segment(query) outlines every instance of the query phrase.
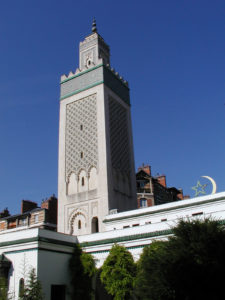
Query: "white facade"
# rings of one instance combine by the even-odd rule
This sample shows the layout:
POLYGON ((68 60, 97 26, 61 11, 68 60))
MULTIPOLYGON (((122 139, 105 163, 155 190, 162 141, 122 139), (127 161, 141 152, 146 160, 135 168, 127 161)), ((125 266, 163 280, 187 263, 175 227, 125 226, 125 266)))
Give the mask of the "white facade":
POLYGON ((46 300, 51 300, 51 287, 57 285, 66 286, 66 300, 70 300, 70 281, 68 269, 69 264, 69 260, 73 251, 73 246, 77 241, 76 237, 36 228, 37 229, 24 229, 10 232, 10 230, 0 233, 0 255, 4 253, 5 257, 12 263, 9 273, 9 293, 14 300, 18 300, 19 290, 19 285, 20 279, 24 279, 25 283, 29 276, 29 272, 33 268, 36 270, 38 277, 41 281, 44 295, 46 300))
POLYGON ((98 267, 101 266, 108 254, 113 244, 116 243, 123 245, 130 251, 136 260, 138 259, 144 247, 152 242, 152 240, 161 239, 159 240, 166 239, 172 234, 171 230, 177 223, 180 219, 193 219, 198 218, 202 219, 209 218, 220 221, 225 223, 225 192, 199 197, 151 207, 138 209, 126 212, 108 215, 103 219, 107 230, 103 233, 97 233, 90 235, 79 236, 78 240, 87 252, 91 253, 96 259, 98 267))
POLYGON ((76 236, 39 229, 9 229, 0 233, 0 255, 4 254, 12 263, 9 275, 9 292, 13 294, 15 300, 18 300, 19 281, 22 277, 26 279, 28 273, 31 268, 35 268, 42 284, 45 297, 45 300, 54 300, 51 296, 51 288, 56 285, 65 286, 66 290, 66 300, 71 300, 69 292, 70 291, 69 261, 75 243, 79 242, 85 251, 92 254, 96 261, 97 267, 100 267, 103 263, 114 243, 124 245, 132 254, 136 261, 142 252, 143 248, 148 245, 154 240, 158 239, 162 240, 168 238, 172 233, 171 229, 175 226, 180 219, 211 218, 225 223, 225 192, 215 194, 156 206, 107 215, 104 220, 106 231, 98 233, 76 236))

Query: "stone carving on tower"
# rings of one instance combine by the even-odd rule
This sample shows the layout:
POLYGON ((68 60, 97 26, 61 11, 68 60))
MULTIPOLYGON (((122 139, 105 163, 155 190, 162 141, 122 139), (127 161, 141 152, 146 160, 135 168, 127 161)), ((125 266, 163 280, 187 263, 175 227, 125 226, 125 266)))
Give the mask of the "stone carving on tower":
POLYGON ((86 234, 104 231, 104 217, 112 211, 124 211, 136 208, 135 176, 133 150, 130 109, 130 100, 128 83, 116 72, 110 66, 110 51, 109 47, 98 33, 95 20, 92 26, 92 33, 86 37, 79 47, 79 68, 74 72, 61 76, 60 108, 59 143, 58 199, 58 231, 75 235, 86 234))

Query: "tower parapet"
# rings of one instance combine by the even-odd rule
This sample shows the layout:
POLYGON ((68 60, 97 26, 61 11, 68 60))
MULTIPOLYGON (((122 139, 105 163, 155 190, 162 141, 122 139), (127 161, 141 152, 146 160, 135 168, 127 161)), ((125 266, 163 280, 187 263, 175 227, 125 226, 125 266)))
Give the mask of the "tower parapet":
MULTIPOLYGON (((75 72, 71 71, 67 74, 69 75, 63 74, 61 77, 61 82, 60 82, 61 84, 67 81, 68 80, 72 79, 78 75, 82 75, 80 74, 86 71, 84 71, 82 72, 81 70, 77 68, 75 72)), ((110 67, 110 65, 108 64, 106 65, 104 65, 104 67, 110 70, 120 81, 128 87, 129 87, 129 85, 128 81, 123 78, 114 68, 110 67)), ((102 63, 99 64, 102 65, 102 63)), ((88 70, 90 70, 89 68, 88 70)))

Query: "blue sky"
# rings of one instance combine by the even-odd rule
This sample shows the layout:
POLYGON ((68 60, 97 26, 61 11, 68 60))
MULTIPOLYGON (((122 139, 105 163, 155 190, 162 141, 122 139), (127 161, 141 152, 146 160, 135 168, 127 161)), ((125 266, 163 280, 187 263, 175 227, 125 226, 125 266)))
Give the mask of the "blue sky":
MULTIPOLYGON (((61 75, 77 68, 78 64, 78 44, 91 30, 92 19, 96 16, 98 31, 111 47, 111 65, 130 83, 132 110, 132 120, 136 169, 141 163, 150 163, 153 175, 166 173, 168 186, 183 187, 184 193, 193 196, 194 192, 191 188, 200 179, 202 183, 207 183, 199 176, 206 175, 213 177, 217 183, 218 191, 225 191, 225 101, 224 97, 225 61, 224 18, 225 2, 221 0, 212 1, 204 0, 189 0, 101 1, 44 0, 34 1, 23 0, 19 1, 6 1, 1 4, 0 17, 0 54, 1 78, 0 91, 1 98, 0 121, 0 190, 0 210, 7 206, 12 213, 19 212, 21 199, 28 199, 39 202, 57 191, 58 119, 59 111, 59 83, 61 75)), ((207 188, 210 193, 210 183, 207 188)))

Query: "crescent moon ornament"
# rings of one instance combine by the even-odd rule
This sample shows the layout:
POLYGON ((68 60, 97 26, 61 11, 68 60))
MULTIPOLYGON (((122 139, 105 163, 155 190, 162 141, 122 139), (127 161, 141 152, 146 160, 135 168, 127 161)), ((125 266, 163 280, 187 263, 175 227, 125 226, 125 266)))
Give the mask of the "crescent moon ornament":
POLYGON ((202 176, 200 177, 208 179, 212 184, 212 188, 213 186, 211 194, 215 194, 216 193, 216 189, 217 189, 216 183, 213 178, 212 178, 208 176, 202 176))

